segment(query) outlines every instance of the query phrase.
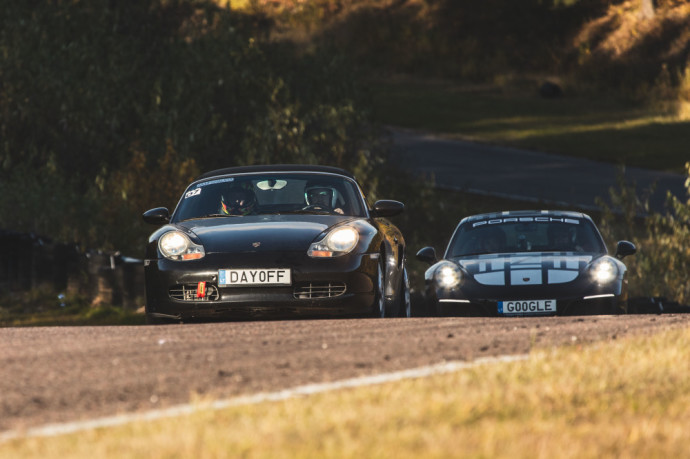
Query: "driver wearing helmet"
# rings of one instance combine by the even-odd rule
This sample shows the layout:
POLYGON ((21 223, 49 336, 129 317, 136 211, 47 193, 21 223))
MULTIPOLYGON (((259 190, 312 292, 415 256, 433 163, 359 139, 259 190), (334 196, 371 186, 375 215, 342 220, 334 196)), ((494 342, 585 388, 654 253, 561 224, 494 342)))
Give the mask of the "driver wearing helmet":
POLYGON ((220 213, 225 215, 244 216, 253 214, 256 207, 256 196, 252 190, 236 186, 229 189, 221 195, 221 200, 220 213))
POLYGON ((481 243, 481 248, 484 253, 496 253, 504 250, 506 243, 506 235, 501 229, 497 228, 487 228, 484 232, 481 243))
POLYGON ((334 187, 327 185, 323 185, 311 184, 305 188, 305 200, 307 205, 303 210, 317 210, 343 214, 342 208, 337 207, 337 203, 339 194, 334 187))
POLYGON ((581 252, 585 250, 576 242, 576 229, 567 227, 561 224, 552 224, 547 230, 547 234, 550 246, 553 250, 562 251, 576 251, 581 252))

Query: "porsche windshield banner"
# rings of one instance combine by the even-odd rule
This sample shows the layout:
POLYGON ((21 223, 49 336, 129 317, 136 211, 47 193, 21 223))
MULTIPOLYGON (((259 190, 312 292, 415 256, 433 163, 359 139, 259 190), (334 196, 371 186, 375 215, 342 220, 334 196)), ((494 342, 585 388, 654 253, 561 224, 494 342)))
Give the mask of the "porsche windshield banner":
POLYGON ((505 218, 498 218, 480 221, 472 223, 472 228, 485 225, 492 225, 508 223, 527 223, 532 222, 543 223, 556 222, 572 224, 578 225, 580 221, 576 219, 555 217, 507 217, 505 218))

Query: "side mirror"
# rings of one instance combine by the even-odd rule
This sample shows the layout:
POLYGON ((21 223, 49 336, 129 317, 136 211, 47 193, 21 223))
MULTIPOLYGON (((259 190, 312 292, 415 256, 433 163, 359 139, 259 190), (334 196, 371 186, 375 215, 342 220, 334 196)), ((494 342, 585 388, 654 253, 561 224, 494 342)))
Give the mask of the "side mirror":
POLYGON ((147 211, 142 215, 143 219, 146 223, 159 225, 160 224, 169 223, 170 217, 168 209, 164 207, 159 207, 147 211))
POLYGON ((436 263, 437 259, 436 253, 434 247, 425 247, 418 251, 416 255, 416 258, 431 265, 432 264, 436 263))
POLYGON ((622 259, 626 256, 636 254, 636 249, 635 245, 631 242, 623 240, 618 242, 616 251, 615 255, 618 259, 622 259))
POLYGON ((374 217, 390 217, 398 215, 403 212, 405 207, 404 204, 398 201, 390 200, 380 200, 376 201, 371 211, 374 217))

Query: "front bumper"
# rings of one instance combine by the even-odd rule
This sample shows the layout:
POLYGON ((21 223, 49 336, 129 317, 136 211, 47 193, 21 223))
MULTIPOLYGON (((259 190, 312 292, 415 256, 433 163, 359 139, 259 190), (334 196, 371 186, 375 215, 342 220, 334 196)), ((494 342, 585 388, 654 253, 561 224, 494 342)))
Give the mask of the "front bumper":
POLYGON ((601 285, 582 279, 568 284, 529 286, 494 287, 483 286, 473 281, 466 282, 463 286, 450 289, 437 288, 434 284, 427 284, 426 292, 428 308, 440 315, 479 316, 502 317, 507 315, 499 313, 498 302, 505 301, 556 300, 556 312, 542 312, 538 310, 523 314, 514 314, 510 316, 521 315, 525 316, 542 315, 580 315, 615 314, 627 312, 627 282, 620 279, 606 285, 601 285))
POLYGON ((260 253, 250 253, 230 255, 220 254, 208 254, 203 259, 183 262, 176 262, 165 259, 145 260, 146 302, 146 311, 149 316, 182 320, 194 318, 217 318, 251 316, 306 316, 362 314, 369 314, 374 301, 378 254, 353 254, 327 259, 314 259, 302 253, 283 253, 278 254, 260 253), (264 286, 218 287, 218 270, 223 269, 291 268, 292 286, 264 286), (205 281, 206 291, 203 297, 197 297, 197 285, 205 281))

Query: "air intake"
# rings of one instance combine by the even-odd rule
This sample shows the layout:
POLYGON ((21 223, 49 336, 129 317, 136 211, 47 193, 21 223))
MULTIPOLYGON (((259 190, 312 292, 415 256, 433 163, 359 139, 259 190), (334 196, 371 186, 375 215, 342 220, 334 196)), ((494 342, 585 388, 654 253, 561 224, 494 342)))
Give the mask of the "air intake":
POLYGON ((217 287, 210 284, 206 284, 206 288, 205 295, 200 298, 197 295, 197 284, 184 284, 182 285, 177 285, 169 289, 169 296, 176 300, 193 302, 214 301, 219 299, 219 293, 217 287))
POLYGON ((298 299, 308 299, 323 298, 336 297, 344 294, 346 290, 346 285, 343 283, 330 282, 326 283, 309 283, 305 285, 295 287, 294 292, 294 297, 298 299))

